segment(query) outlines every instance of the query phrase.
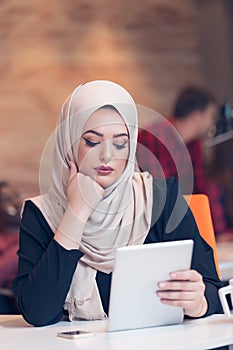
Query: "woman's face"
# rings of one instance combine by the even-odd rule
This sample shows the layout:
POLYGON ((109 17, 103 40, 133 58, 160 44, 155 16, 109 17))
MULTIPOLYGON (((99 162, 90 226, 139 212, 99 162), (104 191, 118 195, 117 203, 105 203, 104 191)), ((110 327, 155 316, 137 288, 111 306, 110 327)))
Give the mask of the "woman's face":
POLYGON ((101 108, 94 112, 88 119, 84 127, 84 130, 80 140, 77 163, 79 172, 89 176, 101 186, 105 189, 116 182, 126 167, 129 154, 129 137, 127 128, 121 116, 116 111, 109 108, 101 108))

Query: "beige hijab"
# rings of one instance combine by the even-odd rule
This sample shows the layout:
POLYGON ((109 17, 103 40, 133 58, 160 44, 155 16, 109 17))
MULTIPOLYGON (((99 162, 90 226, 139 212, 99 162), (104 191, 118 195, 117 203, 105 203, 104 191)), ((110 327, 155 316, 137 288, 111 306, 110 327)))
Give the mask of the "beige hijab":
MULTIPOLYGON (((90 217, 85 227, 81 242, 80 249, 84 254, 77 265, 70 288, 65 301, 64 308, 68 310, 70 319, 101 319, 105 317, 96 281, 97 270, 107 273, 112 272, 114 265, 114 256, 116 247, 129 245, 142 244, 150 228, 152 208, 152 177, 147 173, 138 172, 135 159, 137 140, 137 111, 136 106, 132 98, 126 90, 117 84, 109 81, 98 80, 86 83, 77 87, 71 95, 65 102, 62 108, 56 133, 51 174, 52 179, 49 192, 40 196, 31 199, 40 209, 53 231, 55 232, 67 207, 65 192, 69 171, 68 161, 71 160, 76 163, 79 141, 82 134, 84 125, 91 114, 98 109, 106 105, 111 105, 115 107, 125 122, 128 129, 130 142, 129 160, 123 173, 116 183, 105 189, 104 197, 90 217)), ((42 180, 43 174, 39 174, 42 180)))

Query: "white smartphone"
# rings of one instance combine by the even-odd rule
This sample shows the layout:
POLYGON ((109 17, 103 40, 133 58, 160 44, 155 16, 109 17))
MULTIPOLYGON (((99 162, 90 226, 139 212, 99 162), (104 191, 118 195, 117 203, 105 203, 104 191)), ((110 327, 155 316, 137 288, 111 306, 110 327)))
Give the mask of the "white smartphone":
POLYGON ((90 331, 78 330, 74 330, 72 331, 66 331, 57 333, 57 336, 60 337, 66 338, 68 339, 83 338, 95 336, 95 333, 89 332, 90 331))

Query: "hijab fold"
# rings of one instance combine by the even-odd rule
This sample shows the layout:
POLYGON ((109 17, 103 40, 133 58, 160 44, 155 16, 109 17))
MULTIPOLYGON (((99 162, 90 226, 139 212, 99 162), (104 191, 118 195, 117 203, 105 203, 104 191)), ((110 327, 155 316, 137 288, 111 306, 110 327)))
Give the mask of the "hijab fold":
MULTIPOLYGON (((63 105, 55 135, 53 158, 51 170, 51 181, 48 192, 42 185, 41 196, 31 199, 41 211, 54 233, 57 229, 67 207, 67 202, 65 192, 69 174, 69 168, 68 164, 70 160, 76 163, 78 152, 79 140, 82 135, 84 126, 88 118, 99 108, 108 105, 115 107, 125 122, 129 133, 129 157, 125 170, 117 181, 112 185, 105 189, 104 196, 89 218, 85 226, 79 249, 85 254, 79 261, 73 276, 72 282, 65 301, 64 309, 68 310, 70 320, 75 319, 84 319, 88 320, 103 319, 105 315, 102 305, 96 280, 97 270, 107 273, 113 272, 115 251, 117 247, 129 245, 143 244, 150 227, 152 208, 152 176, 146 172, 142 173, 138 171, 135 156, 136 152, 138 123, 136 106, 130 94, 118 84, 109 81, 97 80, 78 86, 63 105)), ((41 184, 46 182, 41 173, 40 175, 41 184)), ((47 159, 45 153, 43 159, 47 159)))

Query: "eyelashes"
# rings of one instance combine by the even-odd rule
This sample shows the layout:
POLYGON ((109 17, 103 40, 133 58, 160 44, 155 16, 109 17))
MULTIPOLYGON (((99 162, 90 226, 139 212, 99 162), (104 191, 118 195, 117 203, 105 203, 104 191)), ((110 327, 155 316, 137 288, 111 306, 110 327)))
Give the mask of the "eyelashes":
MULTIPOLYGON (((84 137, 83 138, 87 146, 92 147, 94 147, 101 143, 102 142, 93 142, 88 139, 84 137)), ((116 149, 120 150, 126 148, 128 145, 128 141, 123 142, 122 144, 114 143, 113 144, 116 148, 116 149)))
POLYGON ((91 146, 89 147, 94 147, 98 145, 99 144, 101 143, 99 142, 93 142, 84 137, 83 138, 85 141, 86 145, 91 146))
POLYGON ((126 141, 122 144, 114 144, 113 142, 113 144, 116 148, 120 150, 121 149, 123 149, 127 147, 128 145, 128 141, 126 141))

